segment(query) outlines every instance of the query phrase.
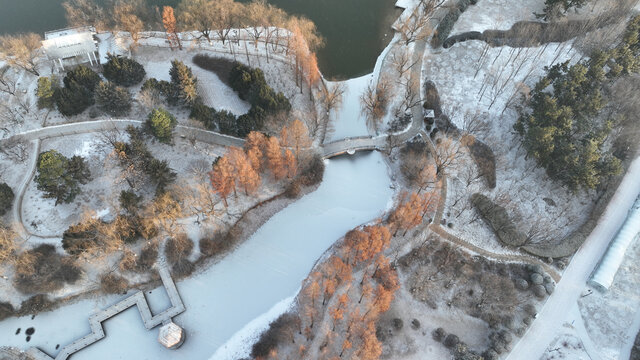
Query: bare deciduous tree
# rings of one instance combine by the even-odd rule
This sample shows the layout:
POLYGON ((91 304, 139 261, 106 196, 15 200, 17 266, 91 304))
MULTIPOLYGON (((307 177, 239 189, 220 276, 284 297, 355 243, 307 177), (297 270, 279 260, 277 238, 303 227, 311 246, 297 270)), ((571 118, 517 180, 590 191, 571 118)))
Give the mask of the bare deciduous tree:
POLYGON ((108 23, 106 14, 103 8, 95 3, 93 0, 68 0, 62 4, 65 10, 65 17, 69 25, 74 27, 81 26, 94 26, 98 31, 108 29, 108 23))
POLYGON ((0 60, 6 61, 10 66, 17 67, 38 76, 40 75, 37 69, 38 65, 37 62, 39 55, 39 50, 41 47, 41 37, 34 33, 26 33, 28 34, 8 35, 0 36, 0 60))
MULTIPOLYGON (((323 114, 322 118, 324 123, 323 136, 326 137, 326 135, 329 131, 329 121, 330 115, 332 111, 337 111, 341 107, 342 103, 343 96, 345 89, 343 83, 339 82, 340 83, 324 83, 324 86, 320 86, 319 98, 322 105, 323 114)), ((325 139, 321 139, 322 141, 325 139)))
POLYGON ((476 112, 467 111, 464 115, 462 128, 465 133, 471 134, 475 136, 482 136, 486 134, 489 130, 488 114, 485 112, 476 111, 476 112))
POLYGON ((408 45, 418 40, 421 40, 425 38, 429 35, 430 31, 427 27, 429 22, 429 18, 421 13, 413 13, 403 18, 401 18, 398 30, 399 30, 400 34, 405 45, 408 45))
POLYGON ((24 162, 28 157, 29 155, 27 150, 28 146, 27 142, 23 139, 16 137, 12 137, 4 142, 0 143, 0 151, 13 161, 20 163, 24 162))
POLYGON ((391 86, 387 78, 381 77, 378 81, 377 85, 370 83, 360 98, 361 102, 361 108, 362 114, 366 117, 368 125, 377 132, 384 116, 387 112, 389 102, 391 86))
POLYGON ((117 28, 125 31, 129 33, 133 41, 132 47, 137 46, 140 36, 140 32, 144 31, 144 23, 136 13, 137 9, 133 2, 129 2, 119 1, 114 5, 113 12, 117 28))
POLYGON ((434 11, 442 6, 445 2, 445 0, 419 0, 419 4, 418 4, 422 12, 423 16, 425 16, 429 18, 432 16, 434 11))
POLYGON ((401 46, 394 49, 391 55, 391 62, 398 75, 398 79, 402 79, 407 71, 408 71, 420 60, 412 61, 410 54, 405 46, 401 46))
POLYGON ((436 141, 435 148, 435 152, 433 155, 434 160, 436 164, 436 172, 439 176, 445 172, 449 167, 456 165, 458 158, 461 154, 463 150, 461 144, 457 141, 450 138, 441 138, 436 141))

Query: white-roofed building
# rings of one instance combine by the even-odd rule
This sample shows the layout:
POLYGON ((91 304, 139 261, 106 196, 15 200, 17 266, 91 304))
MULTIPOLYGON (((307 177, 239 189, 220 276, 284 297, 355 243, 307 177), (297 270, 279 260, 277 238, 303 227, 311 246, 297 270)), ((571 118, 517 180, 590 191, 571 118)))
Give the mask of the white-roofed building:
POLYGON ((99 64, 97 52, 97 43, 94 37, 96 33, 95 28, 91 27, 81 27, 77 28, 70 28, 47 32, 45 34, 45 39, 42 43, 45 53, 58 69, 64 70, 64 65, 75 65, 89 62, 92 65, 99 64))
POLYGON ((627 249, 638 236, 640 232, 640 196, 630 211, 627 218, 615 237, 611 242, 608 249, 593 273, 589 283, 601 291, 607 291, 612 284, 616 274, 624 259, 627 249))

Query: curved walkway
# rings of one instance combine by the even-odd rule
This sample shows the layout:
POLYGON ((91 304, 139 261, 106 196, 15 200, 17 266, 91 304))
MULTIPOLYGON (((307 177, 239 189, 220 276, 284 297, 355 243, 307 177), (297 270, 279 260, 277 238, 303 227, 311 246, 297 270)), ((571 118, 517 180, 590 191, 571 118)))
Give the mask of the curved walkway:
MULTIPOLYGON (((13 217, 17 225, 17 230, 23 239, 36 238, 42 240, 53 239, 57 239, 57 236, 43 235, 34 234, 29 231, 24 224, 22 216, 22 207, 24 196, 29 185, 35 174, 37 165, 37 159, 40 152, 40 145, 42 140, 51 138, 96 132, 117 130, 119 131, 124 130, 129 126, 141 126, 144 122, 139 120, 121 119, 101 120, 55 125, 27 131, 15 135, 11 138, 19 138, 23 140, 32 142, 34 149, 31 156, 28 169, 24 179, 19 188, 18 193, 14 201, 13 210, 13 217)), ((234 146, 241 147, 245 140, 207 130, 182 125, 178 125, 175 130, 177 135, 211 144, 223 146, 234 146)))
POLYGON ((491 260, 515 263, 525 263, 539 265, 551 276, 556 283, 560 282, 561 275, 557 270, 539 259, 529 255, 519 254, 504 254, 496 253, 486 250, 448 232, 440 223, 446 202, 447 194, 447 180, 445 175, 441 181, 441 193, 434 220, 429 226, 429 229, 443 238, 451 242, 472 252, 491 260))

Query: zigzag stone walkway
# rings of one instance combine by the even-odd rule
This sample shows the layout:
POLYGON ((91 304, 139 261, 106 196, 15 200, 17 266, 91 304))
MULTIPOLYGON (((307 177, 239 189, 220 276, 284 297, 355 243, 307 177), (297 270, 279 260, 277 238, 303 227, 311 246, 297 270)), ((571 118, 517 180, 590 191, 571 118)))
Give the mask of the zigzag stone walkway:
POLYGON ((171 319, 185 311, 185 307, 181 299, 167 267, 164 259, 160 258, 157 265, 157 269, 162 280, 165 289, 172 305, 171 307, 156 315, 152 314, 147 301, 143 292, 139 291, 134 294, 107 308, 90 316, 89 319, 91 333, 63 347, 55 358, 50 356, 38 348, 32 347, 26 353, 37 360, 65 360, 75 353, 104 338, 105 332, 101 323, 136 305, 146 329, 150 330, 160 325, 171 321, 171 319))

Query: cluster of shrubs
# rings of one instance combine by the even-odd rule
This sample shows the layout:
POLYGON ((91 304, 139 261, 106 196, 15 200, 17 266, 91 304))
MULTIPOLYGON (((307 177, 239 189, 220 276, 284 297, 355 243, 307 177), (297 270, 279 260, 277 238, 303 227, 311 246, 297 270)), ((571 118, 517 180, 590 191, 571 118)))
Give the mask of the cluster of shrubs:
POLYGON ((125 88, 140 83, 146 74, 142 65, 134 60, 109 54, 107 62, 104 66, 104 76, 109 81, 103 82, 98 74, 90 68, 83 65, 79 65, 67 73, 63 80, 64 87, 60 87, 57 78, 53 76, 39 78, 36 92, 38 97, 38 107, 43 108, 51 108, 55 105, 60 112, 66 116, 78 115, 94 104, 103 111, 113 116, 124 116, 130 111, 132 103, 132 97, 129 91, 125 88))
POLYGON ((226 111, 218 111, 201 103, 197 103, 192 106, 191 117, 203 123, 208 129, 215 130, 228 135, 240 137, 245 137, 249 132, 263 129, 264 122, 267 116, 291 111, 291 104, 282 92, 277 92, 267 84, 263 71, 259 69, 249 67, 237 62, 230 63, 226 60, 197 54, 194 58, 194 63, 204 69, 214 72, 237 93, 240 98, 250 103, 251 107, 248 113, 237 117, 226 111))
POLYGON ((99 247, 103 244, 108 243, 114 236, 126 243, 132 243, 145 234, 141 230, 148 227, 149 222, 136 215, 118 215, 112 222, 108 224, 96 219, 79 223, 71 226, 63 232, 62 243, 63 248, 69 255, 79 255, 92 249, 99 247))
POLYGON ((167 160, 158 160, 152 155, 144 141, 144 135, 141 130, 132 126, 128 126, 126 131, 129 136, 129 142, 115 142, 114 147, 115 151, 120 154, 119 158, 123 167, 127 168, 131 166, 135 169, 147 175, 149 180, 156 186, 156 195, 164 193, 167 186, 175 181, 177 174, 169 166, 167 160))
POLYGON ((106 273, 101 276, 100 281, 101 290, 107 294, 121 294, 126 293, 129 286, 129 283, 126 278, 123 277, 114 273, 106 273))
POLYGON ((261 334, 257 342, 253 345, 251 353, 251 358, 265 358, 270 355, 273 349, 277 348, 278 345, 286 342, 291 343, 294 333, 297 332, 300 324, 300 318, 294 313, 288 312, 281 315, 276 319, 270 323, 268 329, 261 334))
POLYGON ((321 156, 315 155, 306 165, 301 171, 299 176, 289 184, 285 192, 285 197, 293 199, 299 197, 302 187, 316 185, 322 181, 325 167, 321 156))
POLYGON ((456 6, 452 7, 449 11, 443 18, 438 25, 432 40, 432 45, 435 47, 440 47, 447 38, 452 30, 454 25, 459 18, 462 13, 467 9, 469 5, 475 5, 478 0, 459 0, 456 6))
POLYGON ((447 348, 451 351, 453 355, 455 360, 482 360, 486 358, 470 350, 466 344, 460 340, 458 336, 454 334, 447 334, 443 328, 437 328, 432 332, 432 336, 435 341, 440 342, 447 348))
POLYGON ((35 248, 21 253, 16 264, 15 269, 14 286, 21 292, 25 294, 45 293, 57 290, 63 287, 65 283, 73 284, 80 278, 82 271, 77 265, 72 257, 64 256, 57 253, 54 246, 48 244, 44 244, 35 248))
POLYGON ((19 309, 15 309, 11 303, 7 302, 0 302, 0 321, 12 316, 23 316, 31 314, 37 314, 37 313, 51 309, 54 305, 54 303, 48 299, 47 295, 43 294, 39 294, 32 296, 22 302, 19 309))
POLYGON ((527 238, 525 234, 519 231, 510 218, 505 208, 495 203, 483 194, 476 193, 471 196, 471 201, 481 216, 492 228, 501 242, 508 246, 512 246, 516 247, 522 245, 526 242, 527 238))
POLYGON ((152 241, 143 247, 139 255, 137 255, 130 250, 125 250, 124 254, 119 264, 119 268, 121 272, 146 272, 152 269, 158 257, 158 244, 156 241, 152 241))
POLYGON ((531 290, 535 296, 541 299, 548 295, 552 294, 555 288, 555 284, 552 280, 550 276, 545 274, 541 266, 537 265, 532 265, 527 269, 529 270, 528 279, 524 277, 520 277, 514 281, 516 288, 522 291, 531 290))

